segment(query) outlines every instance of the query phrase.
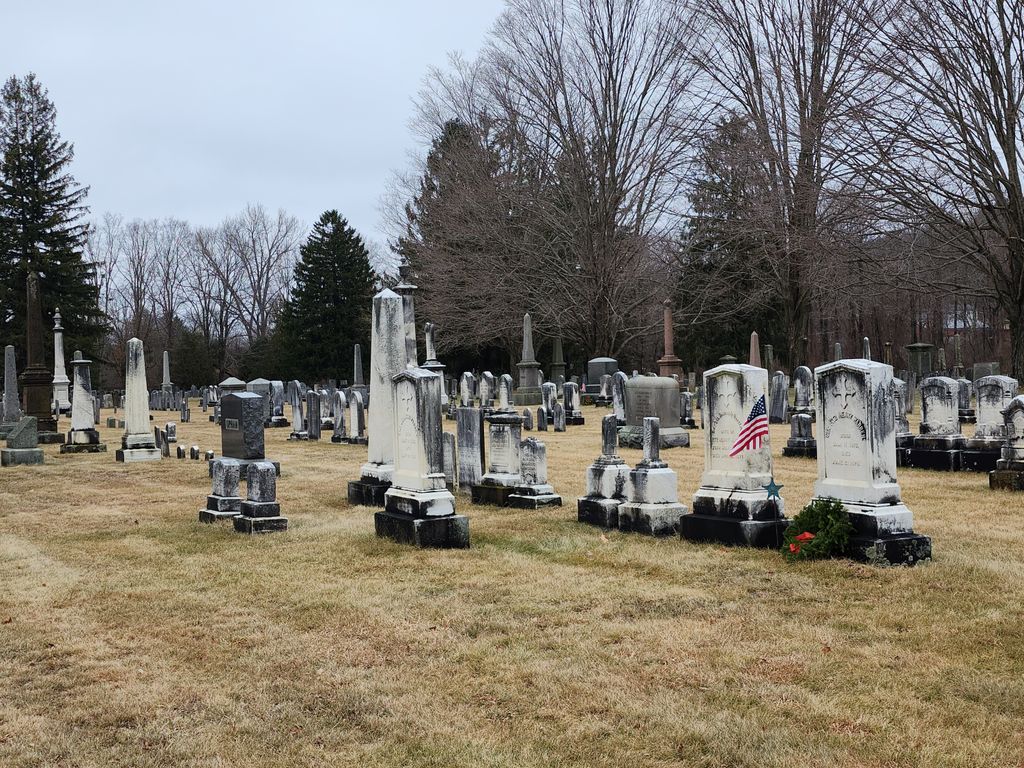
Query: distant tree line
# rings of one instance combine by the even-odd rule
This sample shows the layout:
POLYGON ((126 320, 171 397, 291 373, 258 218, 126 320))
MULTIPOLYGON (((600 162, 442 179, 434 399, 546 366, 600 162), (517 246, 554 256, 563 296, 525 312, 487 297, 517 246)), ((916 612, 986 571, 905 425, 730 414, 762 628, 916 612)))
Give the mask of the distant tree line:
POLYGON ((861 336, 871 336, 879 359, 884 341, 893 341, 900 365, 903 345, 917 340, 949 346, 949 335, 963 333, 966 358, 997 360, 1024 381, 1024 12, 1010 0, 707 0, 698 3, 651 0, 510 0, 475 61, 453 57, 449 66, 430 72, 418 97, 415 129, 424 146, 423 163, 397 175, 385 201, 394 252, 415 267, 421 313, 441 326, 440 346, 455 356, 517 356, 521 314, 530 310, 543 343, 559 334, 576 363, 597 353, 617 356, 628 367, 652 369, 659 354, 660 300, 674 299, 677 353, 692 368, 710 366, 726 353, 745 359, 747 335, 756 328, 784 365, 830 359, 834 341, 858 355, 861 336))

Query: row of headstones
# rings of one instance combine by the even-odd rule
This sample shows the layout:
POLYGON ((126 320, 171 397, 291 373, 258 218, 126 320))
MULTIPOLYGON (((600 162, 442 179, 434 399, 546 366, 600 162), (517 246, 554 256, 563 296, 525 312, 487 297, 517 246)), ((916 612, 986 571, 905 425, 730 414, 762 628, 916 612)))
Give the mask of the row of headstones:
POLYGON ((345 443, 363 445, 367 443, 366 428, 366 411, 362 392, 354 388, 347 392, 338 388, 332 395, 326 390, 308 389, 303 399, 301 387, 296 385, 291 388, 291 410, 293 431, 288 438, 292 440, 320 440, 324 430, 331 430, 331 443, 345 443))
MULTIPOLYGON (((577 501, 579 521, 657 535, 678 534, 690 540, 779 547, 788 521, 773 476, 766 403, 769 396, 768 371, 751 366, 726 364, 704 373, 706 421, 705 469, 690 512, 678 501, 675 475, 659 457, 658 421, 654 416, 644 419, 644 459, 631 470, 617 454, 613 416, 602 423, 602 455, 587 469, 587 494, 577 501)), ((816 414, 824 432, 818 452, 818 477, 814 497, 839 499, 847 509, 854 531, 847 554, 858 559, 885 564, 914 563, 931 556, 931 540, 913 532, 912 514, 901 501, 896 475, 896 394, 890 366, 865 360, 840 360, 815 369, 816 414)))
MULTIPOLYGON (((452 396, 447 417, 454 418, 457 407, 470 407, 477 403, 485 410, 493 409, 506 412, 514 409, 514 381, 511 375, 503 374, 496 379, 489 371, 485 371, 478 380, 471 372, 464 372, 460 378, 457 396, 452 396)), ((541 384, 542 408, 549 424, 554 423, 556 410, 560 406, 564 412, 566 424, 581 425, 584 421, 581 410, 581 396, 578 382, 569 380, 563 383, 561 397, 559 398, 558 385, 553 382, 545 382, 541 384)))

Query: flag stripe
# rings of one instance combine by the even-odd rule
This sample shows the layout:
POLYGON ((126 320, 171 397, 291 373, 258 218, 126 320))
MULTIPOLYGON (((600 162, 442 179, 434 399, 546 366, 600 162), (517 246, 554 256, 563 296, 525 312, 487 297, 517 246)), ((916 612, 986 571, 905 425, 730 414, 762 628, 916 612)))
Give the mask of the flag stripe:
POLYGON ((757 450, 761 448, 769 434, 769 421, 766 410, 765 398, 763 394, 755 403, 749 415, 740 430, 729 452, 729 457, 734 457, 743 451, 751 449, 757 450))

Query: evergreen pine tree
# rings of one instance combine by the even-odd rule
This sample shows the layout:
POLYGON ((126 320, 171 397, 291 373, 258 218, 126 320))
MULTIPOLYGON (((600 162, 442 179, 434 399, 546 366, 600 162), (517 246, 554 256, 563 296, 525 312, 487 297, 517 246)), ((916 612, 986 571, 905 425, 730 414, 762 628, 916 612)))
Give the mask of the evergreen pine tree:
POLYGON ((33 73, 21 78, 11 76, 0 91, 0 344, 14 343, 24 355, 25 321, 25 280, 29 271, 40 272, 45 319, 59 306, 65 330, 65 344, 68 351, 78 348, 88 353, 95 351, 105 329, 98 302, 93 266, 82 258, 88 231, 84 201, 88 189, 77 184, 70 171, 74 148, 56 130, 54 105, 33 73))
POLYGON ((353 344, 358 343, 368 350, 370 335, 370 321, 376 276, 370 264, 368 251, 358 234, 335 209, 322 214, 300 251, 300 260, 295 268, 292 293, 284 308, 274 341, 275 348, 283 350, 289 359, 291 374, 310 382, 332 378, 351 379, 353 374, 353 344))

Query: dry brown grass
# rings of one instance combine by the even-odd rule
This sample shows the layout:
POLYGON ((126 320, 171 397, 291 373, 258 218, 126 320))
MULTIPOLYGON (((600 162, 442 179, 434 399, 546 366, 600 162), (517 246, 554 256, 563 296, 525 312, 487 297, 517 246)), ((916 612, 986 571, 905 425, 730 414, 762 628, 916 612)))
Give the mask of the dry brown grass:
MULTIPOLYGON (((913 569, 876 569, 844 561, 789 565, 776 553, 608 533, 574 522, 585 467, 599 451, 599 411, 587 408, 588 425, 547 436, 551 477, 566 506, 534 513, 459 504, 471 518, 472 550, 419 551, 375 539, 370 509, 348 507, 345 490, 366 454, 355 446, 287 443, 287 430, 267 430, 268 453, 284 465, 278 493, 293 528, 287 533, 252 540, 195 520, 209 487, 205 463, 172 459, 145 465, 115 465, 113 455, 61 456, 48 447, 46 466, 0 470, 0 764, 7 766, 679 766, 1007 766, 1024 764, 1024 497, 989 492, 984 476, 904 471, 900 478, 919 531, 933 537, 935 561, 913 569)), ((815 462, 778 458, 776 472, 791 514, 810 498, 815 462)), ((665 452, 685 501, 697 487, 703 460, 701 431, 694 431, 692 448, 665 452)), ((214 426, 199 420, 179 427, 181 442, 220 447, 214 426)), ((772 440, 779 453, 788 431, 776 426, 772 440)), ((112 451, 118 435, 103 430, 112 451)))

